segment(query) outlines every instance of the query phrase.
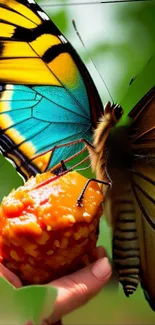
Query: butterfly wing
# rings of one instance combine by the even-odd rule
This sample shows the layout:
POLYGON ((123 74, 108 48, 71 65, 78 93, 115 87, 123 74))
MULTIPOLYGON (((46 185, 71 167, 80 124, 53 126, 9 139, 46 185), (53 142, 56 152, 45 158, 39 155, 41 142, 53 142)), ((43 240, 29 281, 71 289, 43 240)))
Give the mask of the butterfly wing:
POLYGON ((131 127, 130 133, 131 139, 131 147, 133 155, 132 164, 132 188, 134 193, 136 213, 136 219, 140 250, 141 271, 140 273, 142 286, 144 289, 146 297, 153 310, 155 310, 155 261, 154 257, 155 247, 155 87, 153 87, 135 107, 130 113, 129 115, 134 121, 131 127))
POLYGON ((103 113, 103 108, 98 93, 90 76, 85 66, 76 52, 71 45, 61 33, 55 25, 34 1, 26 0, 19 1, 13 0, 0 0, 0 114, 0 143, 2 152, 14 162, 17 168, 26 178, 39 172, 43 172, 50 168, 61 160, 64 160, 78 152, 85 146, 81 142, 71 146, 58 148, 55 153, 53 149, 57 146, 84 138, 90 141, 92 134, 92 126, 95 126, 99 116, 103 113))
POLYGON ((113 185, 106 204, 106 214, 110 217, 110 222, 113 228, 113 257, 119 277, 120 282, 122 283, 125 294, 128 296, 136 290, 140 278, 146 297, 152 309, 155 310, 155 262, 154 258, 155 246, 155 87, 153 87, 131 111, 129 115, 132 120, 130 127, 118 127, 109 139, 108 146, 109 150, 108 169, 113 185))

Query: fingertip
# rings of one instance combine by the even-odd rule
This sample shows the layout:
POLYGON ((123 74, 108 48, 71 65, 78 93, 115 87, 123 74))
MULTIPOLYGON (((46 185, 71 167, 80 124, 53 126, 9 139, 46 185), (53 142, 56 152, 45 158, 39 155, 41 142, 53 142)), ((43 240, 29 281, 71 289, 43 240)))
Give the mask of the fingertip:
POLYGON ((94 263, 91 269, 91 270, 93 274, 96 278, 104 283, 106 283, 110 278, 112 274, 112 269, 109 261, 107 257, 103 257, 105 258, 101 258, 94 263))

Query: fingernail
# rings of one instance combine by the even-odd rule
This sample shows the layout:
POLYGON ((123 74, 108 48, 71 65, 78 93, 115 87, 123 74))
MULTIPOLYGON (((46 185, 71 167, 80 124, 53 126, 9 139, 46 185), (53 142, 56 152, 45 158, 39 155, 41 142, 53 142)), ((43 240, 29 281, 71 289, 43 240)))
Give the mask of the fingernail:
POLYGON ((92 267, 92 272, 94 276, 100 280, 105 280, 109 278, 112 272, 111 267, 111 266, 107 257, 106 257, 99 259, 92 267))

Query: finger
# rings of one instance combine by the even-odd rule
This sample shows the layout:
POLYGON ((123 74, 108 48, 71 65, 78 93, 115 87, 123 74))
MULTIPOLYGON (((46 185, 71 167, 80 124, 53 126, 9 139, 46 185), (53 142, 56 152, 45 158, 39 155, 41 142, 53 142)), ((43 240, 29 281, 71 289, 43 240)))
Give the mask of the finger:
POLYGON ((88 266, 79 271, 55 281, 50 284, 58 289, 58 294, 56 302, 54 308, 52 316, 47 320, 42 323, 45 324, 51 324, 55 322, 61 318, 61 317, 84 304, 101 290, 106 282, 110 279, 112 272, 110 264, 106 256, 101 258, 91 265, 88 266))
POLYGON ((23 285, 22 284, 19 278, 9 270, 1 264, 0 265, 0 276, 5 278, 13 285, 17 288, 19 288, 23 285))

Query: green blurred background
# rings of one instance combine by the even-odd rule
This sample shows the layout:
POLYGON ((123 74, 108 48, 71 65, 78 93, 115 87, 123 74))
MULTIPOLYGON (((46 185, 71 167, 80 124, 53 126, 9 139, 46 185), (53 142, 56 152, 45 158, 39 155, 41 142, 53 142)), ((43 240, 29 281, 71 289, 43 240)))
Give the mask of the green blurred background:
MULTIPOLYGON (((83 4, 87 1, 81 0, 82 5, 76 5, 76 0, 68 1, 48 0, 48 2, 44 1, 38 1, 42 7, 49 15, 73 45, 81 56, 88 68, 94 80, 104 104, 110 99, 109 95, 99 74, 100 74, 106 83, 114 102, 121 103, 125 112, 122 123, 126 123, 127 119, 127 115, 130 110, 155 83, 155 1, 146 1, 126 3, 108 4, 83 4), (79 40, 72 26, 72 18, 75 19, 78 29, 86 46, 88 52, 97 68, 96 70, 90 61, 86 52, 79 40), (129 84, 132 78, 133 80, 131 87, 129 84)), ((105 289, 85 306, 65 317, 64 322, 67 324, 149 324, 155 324, 155 315, 151 310, 144 298, 143 294, 140 287, 134 295, 129 298, 125 297, 121 287, 118 289, 117 285, 109 284, 105 289)), ((18 187, 23 181, 9 162, 0 155, 0 199, 9 193, 11 189, 18 187)), ((99 244, 104 245, 107 249, 110 256, 111 254, 111 230, 104 219, 101 219, 99 244)))

